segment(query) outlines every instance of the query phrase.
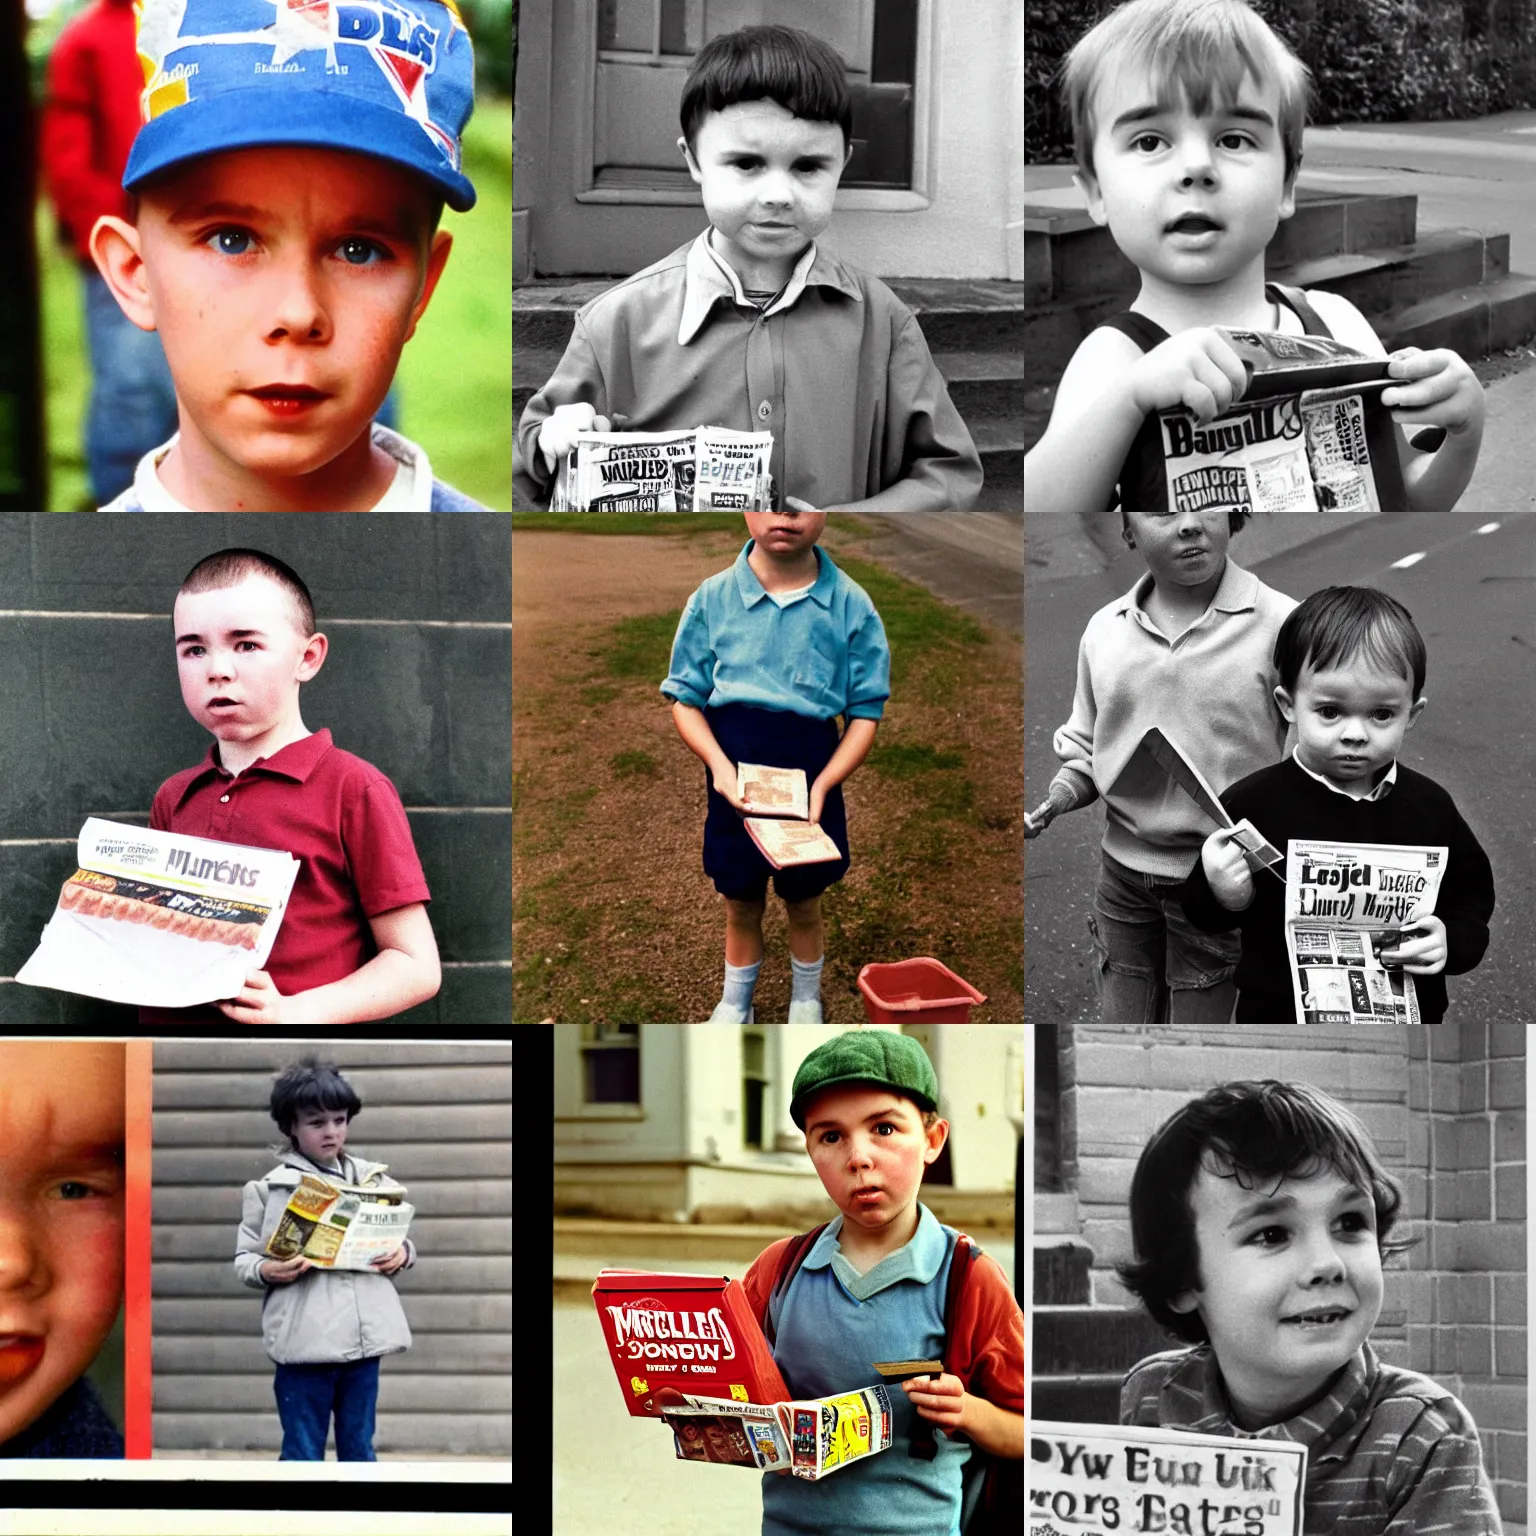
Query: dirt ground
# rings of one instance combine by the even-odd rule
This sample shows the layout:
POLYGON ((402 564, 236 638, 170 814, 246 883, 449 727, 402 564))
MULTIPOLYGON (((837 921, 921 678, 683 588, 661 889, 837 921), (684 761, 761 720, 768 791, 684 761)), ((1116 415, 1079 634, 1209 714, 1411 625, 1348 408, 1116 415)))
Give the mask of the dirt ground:
MULTIPOLYGON (((606 662, 618 621, 677 612, 700 581, 728 565, 742 546, 740 534, 602 536, 528 530, 514 533, 514 1017, 516 1022, 684 1022, 707 1018, 720 994, 723 957, 723 907, 700 863, 705 790, 703 768, 678 738, 656 676, 615 677, 606 662)), ((973 660, 985 677, 961 706, 893 698, 880 741, 935 741, 964 754, 970 799, 963 826, 927 814, 924 777, 883 776, 867 763, 845 786, 854 856, 849 875, 824 898, 828 940, 822 999, 828 1022, 862 1022, 866 1014, 853 982, 862 963, 934 954, 990 997, 972 1019, 1010 1022, 1022 1019, 1021 774, 1022 752, 1021 651, 1014 636, 991 630, 973 660)), ((782 906, 770 893, 763 968, 755 995, 759 1021, 783 1019, 788 1007, 789 966, 782 906)), ((878 554, 873 545, 828 533, 828 551, 878 554)))

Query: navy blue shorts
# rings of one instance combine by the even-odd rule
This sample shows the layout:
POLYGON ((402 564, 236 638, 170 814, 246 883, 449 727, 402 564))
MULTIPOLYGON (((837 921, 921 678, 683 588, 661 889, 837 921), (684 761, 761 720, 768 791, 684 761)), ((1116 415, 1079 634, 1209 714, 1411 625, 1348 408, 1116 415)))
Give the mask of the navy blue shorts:
MULTIPOLYGON (((850 865, 844 800, 841 785, 827 793, 820 824, 842 852, 842 860, 774 870, 747 833, 742 816, 715 790, 706 769, 708 801, 702 865, 721 895, 741 901, 763 898, 770 874, 779 897, 793 903, 815 897, 841 879, 850 865)), ((717 742, 733 762, 804 770, 808 787, 831 759, 841 740, 835 719, 815 720, 804 716, 738 704, 707 708, 704 713, 717 742)))

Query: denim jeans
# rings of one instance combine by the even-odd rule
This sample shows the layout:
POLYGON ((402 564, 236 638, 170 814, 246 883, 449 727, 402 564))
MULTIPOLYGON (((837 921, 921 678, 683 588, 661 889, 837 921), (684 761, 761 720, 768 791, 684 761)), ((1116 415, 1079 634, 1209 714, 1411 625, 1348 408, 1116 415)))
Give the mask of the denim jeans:
POLYGON ((1148 875, 1128 868, 1101 850, 1102 866, 1090 928, 1098 963, 1096 973, 1102 1023, 1227 1023, 1233 1015, 1237 994, 1232 979, 1241 951, 1239 932, 1205 933, 1188 923, 1177 895, 1182 879, 1148 875))
POLYGON ((324 1461, 330 1419, 334 1410, 337 1457, 338 1461, 375 1461, 373 1441, 380 1359, 374 1358, 334 1364, 276 1364, 274 1390, 283 1431, 280 1460, 324 1461))

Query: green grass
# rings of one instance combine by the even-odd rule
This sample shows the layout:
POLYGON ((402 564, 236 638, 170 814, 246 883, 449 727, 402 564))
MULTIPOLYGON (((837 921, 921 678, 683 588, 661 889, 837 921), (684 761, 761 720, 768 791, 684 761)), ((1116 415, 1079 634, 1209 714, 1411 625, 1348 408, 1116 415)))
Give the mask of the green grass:
POLYGON ((623 679, 652 679, 657 683, 668 674, 672 647, 681 611, 638 616, 620 621, 612 627, 600 648, 589 653, 601 663, 608 676, 623 679))
MULTIPOLYGON (((445 210, 442 227, 454 234, 454 248, 435 295, 412 340, 404 349, 398 375, 402 431, 425 449, 436 475, 494 510, 511 505, 511 102, 493 101, 479 103, 465 133, 463 164, 479 195, 476 207, 465 215, 445 210)), ((49 474, 48 510, 93 509, 84 462, 83 424, 90 383, 80 280, 73 254, 58 244, 50 205, 40 197, 36 225, 40 264, 49 474)))

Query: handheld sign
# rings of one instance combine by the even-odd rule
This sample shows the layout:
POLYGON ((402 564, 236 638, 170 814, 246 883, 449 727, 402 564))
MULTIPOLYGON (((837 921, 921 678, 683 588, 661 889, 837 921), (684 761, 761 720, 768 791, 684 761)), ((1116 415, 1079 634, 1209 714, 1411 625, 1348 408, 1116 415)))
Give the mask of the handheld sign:
POLYGON ((1029 1453, 1025 1468, 1029 1536, 1260 1536, 1301 1536, 1306 1464, 1306 1447, 1286 1440, 1217 1437, 1158 1428, 1035 1421, 1031 1422, 1029 1453))

